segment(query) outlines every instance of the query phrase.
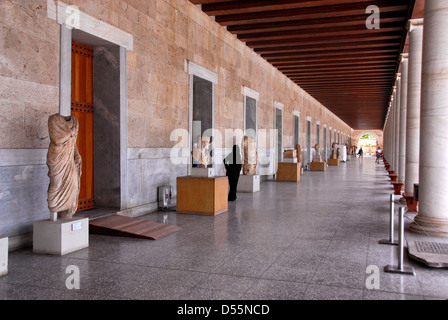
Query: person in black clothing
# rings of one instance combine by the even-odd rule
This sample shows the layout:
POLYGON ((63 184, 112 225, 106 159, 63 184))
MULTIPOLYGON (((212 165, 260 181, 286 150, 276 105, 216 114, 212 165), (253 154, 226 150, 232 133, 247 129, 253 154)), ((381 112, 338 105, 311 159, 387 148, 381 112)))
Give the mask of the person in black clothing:
POLYGON ((358 154, 359 158, 363 158, 363 151, 362 147, 361 147, 358 152, 358 154))
POLYGON ((227 176, 229 181, 230 189, 228 197, 228 201, 235 201, 237 198, 237 194, 236 196, 238 182, 240 174, 242 167, 242 161, 239 147, 236 145, 233 146, 233 151, 224 159, 224 163, 226 171, 227 176))

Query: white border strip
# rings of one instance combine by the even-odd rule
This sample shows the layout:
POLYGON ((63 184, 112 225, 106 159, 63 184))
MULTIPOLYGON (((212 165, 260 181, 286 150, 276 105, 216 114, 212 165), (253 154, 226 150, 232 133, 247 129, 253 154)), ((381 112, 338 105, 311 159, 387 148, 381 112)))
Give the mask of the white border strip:
POLYGON ((211 82, 214 84, 218 84, 218 74, 206 68, 189 61, 186 60, 186 65, 187 69, 186 72, 190 75, 194 75, 211 82))
POLYGON ((248 87, 244 86, 242 86, 242 92, 244 96, 247 96, 256 100, 259 101, 259 94, 258 92, 253 90, 248 87))
POLYGON ((62 1, 54 0, 47 0, 47 17, 62 25, 65 24, 105 40, 131 51, 133 51, 133 47, 134 43, 132 35, 105 22, 97 19, 79 10, 79 8, 75 6, 70 6, 62 1))
POLYGON ((275 108, 279 109, 283 111, 284 109, 284 104, 276 101, 274 101, 274 108, 275 108))

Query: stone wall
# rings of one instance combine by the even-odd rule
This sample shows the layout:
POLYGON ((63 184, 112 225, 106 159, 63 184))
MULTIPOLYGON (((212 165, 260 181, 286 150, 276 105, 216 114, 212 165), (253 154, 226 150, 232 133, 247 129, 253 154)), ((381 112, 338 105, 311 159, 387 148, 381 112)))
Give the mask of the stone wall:
MULTIPOLYGON (((218 82, 215 88, 215 127, 222 132, 243 128, 243 85, 259 93, 258 110, 258 129, 271 130, 274 125, 274 102, 283 104, 283 148, 293 148, 293 112, 300 112, 300 144, 306 148, 306 117, 312 117, 311 146, 316 143, 316 120, 321 124, 321 145, 324 125, 352 137, 352 129, 322 105, 205 14, 197 7, 185 0, 170 1, 166 0, 104 0, 100 1, 66 0, 66 4, 78 6, 81 11, 133 36, 133 50, 127 52, 127 141, 128 153, 126 171, 127 199, 120 209, 125 210, 156 208, 156 186, 168 184, 175 186, 175 177, 188 173, 185 165, 174 165, 169 159, 170 149, 178 143, 169 139, 174 129, 189 129, 189 75, 185 68, 190 61, 217 74, 218 82)), ((0 218, 1 223, 0 236, 10 236, 31 231, 32 221, 47 218, 46 191, 48 184, 45 156, 49 141, 47 125, 48 117, 59 111, 59 63, 60 25, 50 16, 47 4, 58 4, 52 0, 1 0, 0 8, 0 152, 10 160, 0 161, 0 218)), ((223 148, 216 153, 223 157, 233 141, 223 141, 223 148)), ((222 167, 217 167, 218 172, 223 173, 222 167)), ((268 143, 268 154, 272 151, 268 143)))

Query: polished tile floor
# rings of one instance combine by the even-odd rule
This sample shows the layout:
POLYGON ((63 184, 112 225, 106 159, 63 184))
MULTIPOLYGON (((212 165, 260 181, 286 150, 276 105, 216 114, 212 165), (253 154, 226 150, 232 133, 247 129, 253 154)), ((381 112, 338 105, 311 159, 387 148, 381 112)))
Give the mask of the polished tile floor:
MULTIPOLYGON (((300 183, 282 183, 271 181, 262 183, 260 192, 255 194, 239 194, 236 202, 230 203, 228 212, 215 217, 177 214, 173 212, 150 213, 142 218, 179 225, 182 231, 157 241, 91 235, 89 248, 61 257, 35 255, 29 248, 9 254, 9 275, 0 278, 0 299, 18 300, 101 299, 194 300, 276 300, 341 299, 345 300, 406 299, 448 299, 448 269, 432 269, 405 257, 405 264, 414 267, 416 276, 390 274, 383 271, 385 265, 397 265, 397 247, 379 245, 378 240, 388 238, 389 208, 389 196, 393 191, 383 165, 375 165, 373 158, 353 159, 336 167, 329 167, 326 172, 305 172, 300 183), (66 272, 68 266, 76 266, 80 272, 79 290, 67 290, 66 282, 70 274, 66 272), (377 279, 378 288, 368 289, 366 283, 372 274, 366 270, 370 266, 379 271, 377 279)), ((406 215, 406 225, 413 219, 413 215, 406 215)), ((406 237, 421 238, 408 233, 406 237)), ((446 243, 448 239, 436 239, 446 243)))

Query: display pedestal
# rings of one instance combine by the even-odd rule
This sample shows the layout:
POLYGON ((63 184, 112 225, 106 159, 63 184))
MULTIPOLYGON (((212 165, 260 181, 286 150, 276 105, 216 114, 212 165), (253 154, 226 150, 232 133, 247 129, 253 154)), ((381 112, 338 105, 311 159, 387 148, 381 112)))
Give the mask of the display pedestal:
POLYGON ((191 176, 194 177, 201 177, 210 178, 215 176, 213 168, 203 168, 193 167, 191 176))
POLYGON ((228 211, 228 199, 229 185, 227 177, 221 177, 205 178, 188 176, 186 177, 177 177, 177 212, 180 213, 195 214, 212 215, 216 215, 228 211))
POLYGON ((260 176, 258 175, 251 175, 253 176, 245 175, 240 175, 237 188, 237 192, 248 193, 255 193, 260 191, 260 176))
POLYGON ((326 171, 327 164, 324 162, 311 162, 310 165, 310 170, 313 171, 326 171))
POLYGON ((401 195, 401 191, 403 184, 402 182, 393 182, 392 184, 394 188, 394 195, 401 195))
POLYGON ((300 181, 301 175, 301 164, 299 163, 287 163, 281 162, 283 163, 278 163, 278 167, 276 175, 276 180, 279 181, 283 181, 296 182, 300 181))
POLYGON ((39 254, 60 255, 60 256, 86 248, 89 246, 89 218, 84 218, 80 219, 75 218, 71 219, 54 221, 39 221, 34 223, 33 228, 33 252, 39 254))
POLYGON ((0 241, 0 276, 3 276, 8 274, 8 242, 9 244, 8 238, 1 238, 0 241))
POLYGON ((328 165, 331 166, 339 166, 339 160, 337 159, 328 159, 328 165))

